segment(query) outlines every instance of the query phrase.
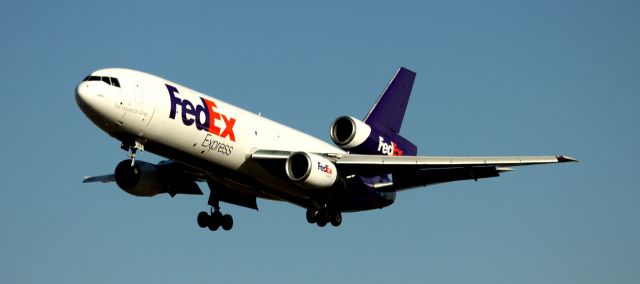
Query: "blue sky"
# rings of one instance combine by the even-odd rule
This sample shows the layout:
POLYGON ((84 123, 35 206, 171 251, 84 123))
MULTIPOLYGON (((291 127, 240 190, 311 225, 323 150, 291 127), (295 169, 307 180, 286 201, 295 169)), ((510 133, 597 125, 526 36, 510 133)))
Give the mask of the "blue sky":
MULTIPOLYGON (((0 81, 2 85, 0 197, 0 280, 9 283, 217 282, 230 283, 304 282, 309 283, 637 283, 640 279, 640 190, 638 186, 640 79, 640 6, 637 1, 481 1, 258 1, 251 3, 232 1, 101 1, 4 1, 0 13, 0 81), (137 198, 120 191, 114 184, 81 184, 82 176, 109 173, 126 155, 115 141, 92 125, 77 108, 72 94, 77 83, 91 71, 106 67, 127 67, 153 73, 328 140, 328 125, 339 115, 363 116, 400 65, 418 73, 402 132, 416 144, 423 155, 510 155, 569 154, 582 161, 578 164, 526 167, 495 179, 444 184, 400 193, 394 205, 382 210, 345 214, 342 227, 321 229, 306 223, 303 209, 285 203, 259 201, 260 212, 228 205, 223 208, 235 217, 233 231, 211 233, 196 226, 196 213, 207 208, 205 196, 137 198)), ((153 162, 161 158, 145 152, 139 158, 153 162)))

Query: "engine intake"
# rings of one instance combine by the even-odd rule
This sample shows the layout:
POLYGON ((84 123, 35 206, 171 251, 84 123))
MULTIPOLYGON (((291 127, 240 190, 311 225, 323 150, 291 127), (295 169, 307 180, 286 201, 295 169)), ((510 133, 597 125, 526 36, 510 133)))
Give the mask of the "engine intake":
POLYGON ((348 149, 356 147, 365 142, 370 135, 372 131, 371 127, 365 123, 353 117, 347 116, 338 117, 332 124, 331 129, 331 138, 335 144, 344 149, 348 149))
POLYGON ((137 196, 153 196, 163 192, 163 185, 159 178, 156 167, 155 165, 142 161, 136 161, 132 167, 131 160, 123 160, 116 166, 115 173, 115 180, 118 186, 127 193, 137 196))
POLYGON ((286 162, 286 173, 288 178, 304 187, 311 188, 327 188, 332 186, 336 181, 338 177, 337 169, 333 163, 327 159, 321 156, 315 154, 303 152, 295 152, 289 156, 286 162))

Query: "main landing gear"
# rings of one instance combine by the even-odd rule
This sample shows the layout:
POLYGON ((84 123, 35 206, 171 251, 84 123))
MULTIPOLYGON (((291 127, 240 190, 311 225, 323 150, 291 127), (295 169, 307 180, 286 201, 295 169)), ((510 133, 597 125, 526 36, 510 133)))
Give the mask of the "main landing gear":
POLYGON ((198 225, 202 228, 208 227, 210 231, 215 231, 221 227, 226 231, 230 230, 233 226, 233 219, 231 215, 227 214, 223 215, 220 211, 219 200, 214 198, 212 193, 209 199, 209 204, 213 206, 210 214, 204 211, 200 212, 197 217, 198 225))
POLYGON ((306 216, 307 221, 311 224, 316 223, 320 227, 326 226, 330 222, 334 227, 340 226, 342 220, 342 216, 340 211, 336 210, 331 210, 325 206, 319 209, 311 208, 307 209, 306 216))
POLYGON ((215 231, 221 227, 226 231, 230 230, 233 226, 233 220, 231 215, 227 214, 223 215, 219 210, 213 210, 210 215, 207 212, 203 211, 198 214, 197 219, 198 225, 202 228, 208 227, 210 231, 215 231))

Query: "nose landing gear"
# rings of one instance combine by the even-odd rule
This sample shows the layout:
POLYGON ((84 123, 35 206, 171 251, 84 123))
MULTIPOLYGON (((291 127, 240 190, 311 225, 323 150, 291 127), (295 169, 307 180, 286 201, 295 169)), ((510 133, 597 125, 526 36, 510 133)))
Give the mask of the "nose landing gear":
POLYGON ((132 152, 128 155, 131 160, 131 166, 133 167, 135 164, 136 154, 138 149, 139 150, 144 151, 144 145, 138 141, 136 140, 137 141, 129 142, 122 142, 121 147, 121 149, 132 152))

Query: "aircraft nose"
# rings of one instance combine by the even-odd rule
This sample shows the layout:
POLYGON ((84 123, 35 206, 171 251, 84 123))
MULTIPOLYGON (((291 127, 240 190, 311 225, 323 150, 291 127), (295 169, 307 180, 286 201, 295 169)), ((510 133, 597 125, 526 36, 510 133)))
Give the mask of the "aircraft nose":
POLYGON ((92 117, 98 117, 104 115, 105 108, 107 103, 104 96, 102 91, 99 90, 99 86, 97 86, 91 82, 84 81, 78 84, 76 88, 76 94, 75 96, 76 102, 79 107, 85 115, 92 117))
POLYGON ((77 94, 75 95, 76 101, 78 105, 79 106, 84 109, 86 107, 90 107, 94 105, 98 95, 95 91, 96 90, 92 90, 90 84, 87 82, 82 82, 77 85, 75 92, 77 94))
POLYGON ((86 86, 83 81, 76 86, 75 92, 75 96, 77 104, 80 106, 85 103, 87 95, 86 92, 86 86))

